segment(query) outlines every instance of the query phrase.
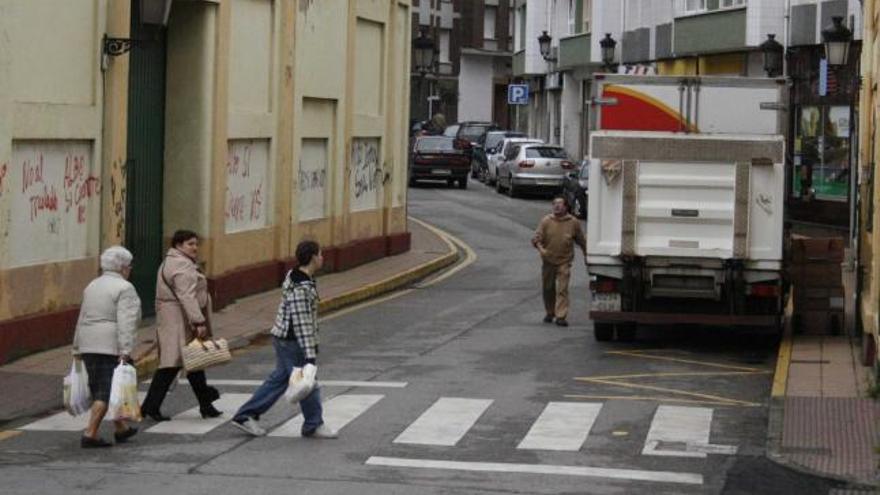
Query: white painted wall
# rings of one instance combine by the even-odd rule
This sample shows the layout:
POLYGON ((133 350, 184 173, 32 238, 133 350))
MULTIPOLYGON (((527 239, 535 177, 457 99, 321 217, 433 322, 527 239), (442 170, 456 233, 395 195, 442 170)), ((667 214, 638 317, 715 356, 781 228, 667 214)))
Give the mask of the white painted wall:
POLYGON ((270 139, 238 139, 229 141, 226 166, 225 219, 225 232, 229 233, 253 230, 265 227, 269 224, 269 206, 271 202, 271 187, 269 159, 270 153, 270 139))
POLYGON ((564 84, 562 94, 562 144, 571 158, 580 158, 578 155, 581 114, 582 114, 580 80, 568 73, 564 75, 564 84))
POLYGON ((321 219, 327 217, 327 197, 329 149, 329 140, 325 138, 307 138, 302 140, 302 145, 299 157, 299 169, 297 182, 298 188, 296 196, 298 203, 298 214, 301 221, 321 219))
POLYGON ((375 209, 378 203, 378 199, 382 192, 382 176, 381 172, 380 139, 376 138, 356 138, 352 140, 351 159, 350 187, 351 201, 351 211, 355 212, 375 209))
POLYGON ((494 74, 493 59, 489 57, 474 55, 462 55, 461 60, 459 80, 459 94, 458 117, 459 121, 477 120, 484 121, 492 121, 493 88, 493 78, 494 74))

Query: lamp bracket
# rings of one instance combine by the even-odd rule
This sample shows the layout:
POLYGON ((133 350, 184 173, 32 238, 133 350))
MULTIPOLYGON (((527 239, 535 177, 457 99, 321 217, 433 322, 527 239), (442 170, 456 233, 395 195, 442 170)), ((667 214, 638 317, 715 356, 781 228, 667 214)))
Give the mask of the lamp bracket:
POLYGON ((130 38, 122 38, 110 37, 105 34, 103 41, 103 54, 113 57, 122 55, 130 51, 133 45, 136 45, 138 41, 130 38))

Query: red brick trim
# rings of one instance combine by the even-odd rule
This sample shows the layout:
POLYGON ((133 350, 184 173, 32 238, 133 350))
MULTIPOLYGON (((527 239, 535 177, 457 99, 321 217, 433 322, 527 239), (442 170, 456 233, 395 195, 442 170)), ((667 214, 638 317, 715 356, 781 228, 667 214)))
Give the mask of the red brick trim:
POLYGON ((0 364, 6 363, 32 353, 70 344, 74 333, 79 311, 78 305, 63 310, 36 314, 4 321, 0 321, 0 364))

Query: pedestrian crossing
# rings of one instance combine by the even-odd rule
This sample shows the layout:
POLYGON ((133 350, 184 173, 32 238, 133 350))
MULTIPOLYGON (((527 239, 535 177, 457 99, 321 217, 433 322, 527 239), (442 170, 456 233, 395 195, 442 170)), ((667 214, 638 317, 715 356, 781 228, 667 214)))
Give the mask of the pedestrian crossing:
MULTIPOLYGON (((659 405, 654 412, 641 451, 642 456, 705 458, 710 454, 735 455, 737 446, 712 444, 710 436, 713 418, 713 408, 659 405)), ((482 420, 492 412, 493 399, 481 398, 440 397, 408 424, 389 424, 389 430, 400 429, 392 444, 455 447, 482 420)), ((549 402, 533 421, 516 446, 518 450, 573 452, 589 450, 588 439, 605 406, 599 402, 549 402)), ((170 421, 153 424, 144 430, 146 434, 206 436, 230 420, 233 412, 250 398, 250 394, 224 393, 214 406, 227 413, 220 417, 202 419, 197 406, 174 415, 170 421)), ((358 420, 383 400, 388 400, 386 394, 345 393, 327 399, 323 405, 325 422, 335 430, 353 429, 358 420)), ((72 417, 64 411, 18 428, 24 431, 81 431, 87 424, 87 415, 72 417)), ((293 438, 301 436, 302 416, 297 414, 270 431, 268 437, 293 438)))

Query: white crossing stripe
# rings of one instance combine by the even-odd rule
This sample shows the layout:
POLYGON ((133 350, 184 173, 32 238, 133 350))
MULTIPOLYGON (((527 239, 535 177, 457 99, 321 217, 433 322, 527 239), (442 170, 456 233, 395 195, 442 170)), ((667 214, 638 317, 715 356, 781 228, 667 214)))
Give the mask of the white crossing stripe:
POLYGON ((642 453, 644 455, 705 458, 708 453, 734 455, 738 449, 734 446, 716 445, 710 444, 710 435, 713 410, 709 408, 659 405, 656 411, 649 430, 642 453))
MULTIPOLYGON (((90 412, 74 417, 65 411, 63 411, 18 428, 19 430, 36 431, 79 431, 85 429, 88 423, 90 412)), ((140 391, 138 399, 142 401, 146 394, 140 391)))
POLYGON ((214 407, 225 414, 215 418, 202 418, 199 411, 199 407, 192 408, 172 417, 171 421, 161 422, 145 431, 151 433, 204 435, 226 422, 230 420, 239 407, 245 403, 251 396, 251 394, 240 394, 224 393, 219 400, 214 402, 214 407))
MULTIPOLYGON (((362 414, 382 399, 384 395, 374 395, 344 394, 332 398, 323 404, 324 409, 323 416, 325 422, 328 426, 338 431, 362 414)), ((271 432, 268 436, 277 437, 300 437, 304 418, 300 413, 293 418, 286 422, 280 427, 271 432)))
POLYGON ((602 408, 602 403, 583 403, 549 402, 544 410, 533 425, 526 436, 516 448, 521 449, 532 449, 566 451, 576 451, 580 449, 590 432, 602 408))
MULTIPOLYGON (((405 382, 377 381, 327 380, 319 380, 319 384, 323 387, 363 387, 386 388, 405 388, 409 383, 405 382)), ((225 379, 210 379, 210 385, 217 386, 241 386, 256 387, 260 386, 263 382, 262 380, 247 380, 225 379)), ((189 384, 187 380, 179 380, 178 385, 188 386, 189 384)), ((152 380, 148 380, 141 383, 149 384, 152 380)))
POLYGON ((467 432, 491 404, 492 400, 482 399, 445 398, 439 399, 402 433, 394 441, 394 443, 449 446, 454 446, 467 432))
POLYGON ((366 464, 374 466, 437 469, 479 472, 517 473, 548 475, 563 475, 614 479, 699 485, 704 484, 702 475, 695 473, 663 471, 656 471, 580 466, 504 463, 478 462, 466 462, 424 459, 414 459, 374 456, 367 459, 366 464))

